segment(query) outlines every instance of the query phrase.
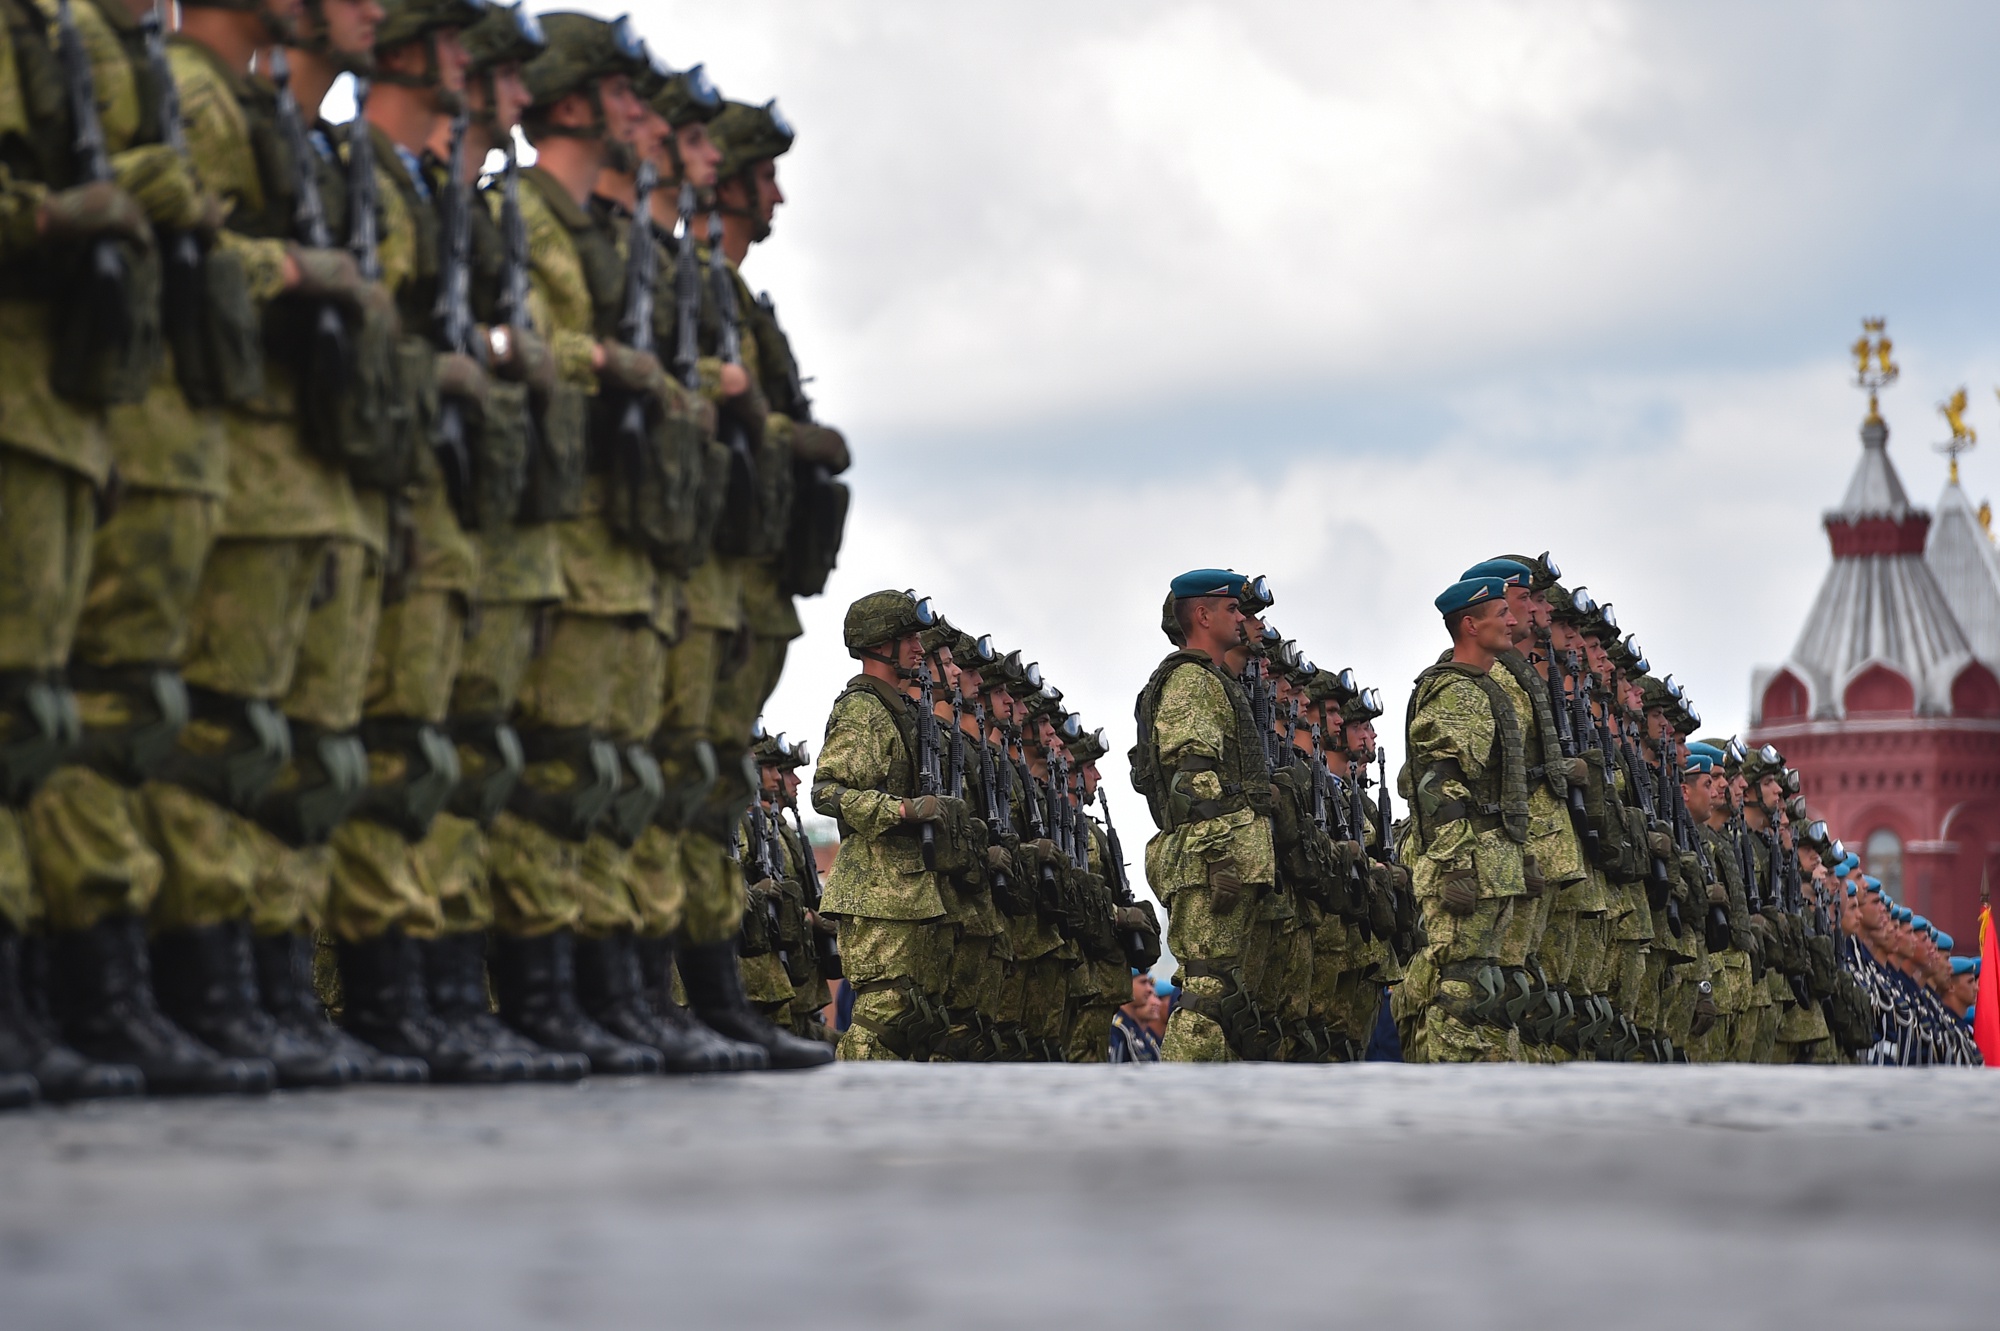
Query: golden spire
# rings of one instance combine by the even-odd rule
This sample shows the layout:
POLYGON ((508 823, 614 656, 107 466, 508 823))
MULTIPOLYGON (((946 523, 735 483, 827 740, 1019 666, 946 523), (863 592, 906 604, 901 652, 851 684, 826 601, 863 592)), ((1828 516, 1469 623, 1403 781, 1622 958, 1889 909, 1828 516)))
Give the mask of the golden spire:
POLYGON ((1869 421, 1879 420, 1878 391, 1896 381, 1899 376, 1899 367, 1892 359, 1892 341, 1885 333, 1886 319, 1882 317, 1863 318, 1864 334, 1849 350, 1856 363, 1856 385, 1869 393, 1869 421))
POLYGON ((1964 418, 1967 407, 1967 390, 1962 386, 1945 402, 1938 404, 1938 410, 1947 420, 1951 430, 1951 440, 1935 445, 1936 450, 1948 454, 1950 459, 1949 484, 1956 487, 1959 483, 1958 464, 1959 455, 1975 446, 1977 438, 1976 431, 1966 423, 1964 418))

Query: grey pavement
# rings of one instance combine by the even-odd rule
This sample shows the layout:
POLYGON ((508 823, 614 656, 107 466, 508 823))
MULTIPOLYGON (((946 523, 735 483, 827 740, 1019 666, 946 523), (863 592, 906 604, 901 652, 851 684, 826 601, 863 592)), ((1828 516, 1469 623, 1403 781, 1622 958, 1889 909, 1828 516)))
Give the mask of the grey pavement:
POLYGON ((980 1328, 1552 1328, 1991 1328, 2000 1324, 2000 1077, 1980 1070, 1574 1067, 1421 1068, 1378 1064, 1328 1067, 839 1066, 815 1073, 497 1089, 387 1088, 282 1095, 264 1102, 148 1102, 0 1115, 0 1327, 67 1328, 647 1327, 980 1328))

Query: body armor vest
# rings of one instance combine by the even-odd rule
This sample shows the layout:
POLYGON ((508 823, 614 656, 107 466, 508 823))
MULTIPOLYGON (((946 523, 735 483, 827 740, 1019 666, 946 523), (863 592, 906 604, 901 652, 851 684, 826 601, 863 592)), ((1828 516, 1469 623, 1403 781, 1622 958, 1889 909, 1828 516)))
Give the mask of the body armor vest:
POLYGON ((1436 806, 1428 815, 1424 809, 1426 785, 1444 764, 1411 765, 1415 796, 1410 805, 1422 841, 1427 844, 1432 834, 1431 823, 1478 815, 1498 817, 1510 840, 1525 845, 1528 834, 1527 787, 1523 737, 1511 703, 1488 673, 1448 660, 1426 669, 1416 680, 1407 709, 1404 735, 1407 752, 1414 752, 1409 738, 1420 703, 1452 675, 1472 681, 1484 695, 1493 716, 1501 762, 1490 765, 1476 781, 1461 769, 1449 773, 1470 788, 1469 808, 1455 812, 1450 805, 1436 806))
POLYGON ((1223 787, 1223 796, 1214 812, 1203 811, 1202 818, 1215 817, 1247 807, 1265 818, 1271 815, 1270 778, 1264 747, 1242 684, 1218 667, 1205 653, 1182 649, 1169 654, 1155 670, 1139 696, 1135 709, 1138 741, 1128 755, 1134 787, 1146 800, 1157 827, 1166 832, 1179 825, 1170 808, 1169 787, 1174 773, 1164 768, 1155 735, 1155 721, 1160 698, 1171 675, 1182 666, 1192 664, 1209 671, 1219 680, 1235 714, 1234 734, 1225 741, 1224 752, 1215 767, 1223 787))
POLYGON ((1544 782, 1559 801, 1567 798, 1568 784, 1547 685, 1524 654, 1516 649, 1500 654, 1499 662, 1513 677, 1530 699, 1534 714, 1539 752, 1529 755, 1539 767, 1544 782))

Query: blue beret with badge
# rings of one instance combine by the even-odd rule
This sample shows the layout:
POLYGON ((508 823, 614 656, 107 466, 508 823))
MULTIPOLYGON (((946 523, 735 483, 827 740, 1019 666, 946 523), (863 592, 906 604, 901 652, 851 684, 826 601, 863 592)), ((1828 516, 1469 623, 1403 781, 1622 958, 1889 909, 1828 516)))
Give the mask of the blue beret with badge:
POLYGON ((1504 601, 1506 584, 1501 578, 1488 576, 1463 579, 1451 585, 1434 599, 1434 604, 1440 615, 1446 616, 1496 600, 1504 601))
POLYGON ((1505 585, 1528 587, 1532 584, 1533 570, 1526 565, 1511 559, 1497 558, 1484 561, 1464 571, 1460 577, 1465 580, 1490 577, 1499 578, 1505 585))
POLYGON ((1933 934, 1937 947, 1942 951, 1949 953, 1955 943, 1953 936, 1940 930, 1936 930, 1933 925, 1933 934))
POLYGON ((1950 958, 1951 969, 1954 976, 1969 974, 1979 975, 1981 966, 1980 959, 1975 957, 1961 956, 1954 956, 1950 958))
POLYGON ((1712 774, 1716 769, 1720 760, 1719 756, 1711 751, 1704 751, 1705 746, 1689 745, 1683 769, 1683 778, 1697 775, 1712 774))
POLYGON ((1171 593, 1176 600, 1216 596, 1241 597, 1247 583, 1244 576, 1231 570, 1207 568, 1185 572, 1172 580, 1171 593))

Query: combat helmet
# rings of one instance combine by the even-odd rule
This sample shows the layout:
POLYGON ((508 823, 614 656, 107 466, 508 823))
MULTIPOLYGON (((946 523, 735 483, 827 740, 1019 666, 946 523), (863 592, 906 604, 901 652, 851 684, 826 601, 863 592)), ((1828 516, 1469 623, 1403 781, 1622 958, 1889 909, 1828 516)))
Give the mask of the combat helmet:
POLYGON ((724 112, 725 102, 706 72, 703 64, 698 63, 681 72, 668 71, 665 78, 650 79, 644 93, 649 105, 675 130, 693 122, 711 123, 724 112))
POLYGON ((850 605, 844 620, 843 636, 850 655, 859 658, 869 655, 881 660, 880 654, 869 651, 909 634, 922 633, 939 619, 928 598, 919 598, 913 592, 885 590, 865 595, 850 605))
POLYGON ((437 110, 454 115, 464 104, 461 93, 440 86, 440 71, 432 35, 446 29, 468 29, 479 23, 486 15, 486 0, 381 0, 386 15, 376 30, 375 50, 377 57, 372 77, 376 82, 434 90, 437 110), (382 53, 422 41, 424 61, 421 73, 407 74, 385 68, 379 58, 382 53))
POLYGON ((546 50, 548 41, 539 20, 525 7, 525 0, 510 6, 488 5, 482 18, 462 32, 461 41, 468 55, 472 73, 487 74, 496 67, 512 63, 524 65, 546 50))
POLYGON ((599 80, 621 74, 641 79, 650 68, 647 50, 626 14, 609 21, 581 13, 559 11, 539 18, 547 47, 524 66, 523 77, 532 101, 523 123, 530 139, 551 136, 601 138, 607 132, 598 89, 599 80), (557 103, 572 93, 585 94, 593 110, 592 123, 587 127, 558 127, 547 118, 557 103))
POLYGON ((718 170, 720 179, 737 177, 762 161, 771 160, 788 152, 794 143, 795 132, 772 99, 761 107, 734 101, 725 102, 717 113, 708 119, 710 133, 722 155, 718 170))

